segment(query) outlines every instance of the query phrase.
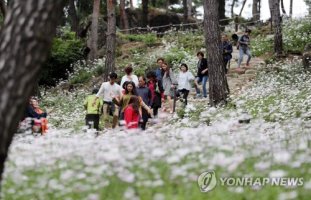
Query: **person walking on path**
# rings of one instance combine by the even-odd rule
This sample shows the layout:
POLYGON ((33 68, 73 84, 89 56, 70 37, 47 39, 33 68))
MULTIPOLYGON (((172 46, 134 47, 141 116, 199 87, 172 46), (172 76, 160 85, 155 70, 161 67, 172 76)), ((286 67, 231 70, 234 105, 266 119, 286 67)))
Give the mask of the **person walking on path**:
MULTIPOLYGON (((139 79, 139 86, 136 90, 138 95, 148 107, 151 107, 152 95, 150 90, 146 85, 146 78, 144 76, 140 76, 139 79)), ((142 108, 142 118, 141 129, 144 130, 146 129, 146 125, 148 121, 149 116, 148 111, 144 108, 142 108)))
POLYGON ((124 118, 125 124, 128 129, 137 129, 139 126, 139 122, 141 117, 140 114, 140 102, 138 97, 133 95, 134 96, 131 96, 127 106, 125 107, 124 112, 124 118))
POLYGON ((246 55, 248 56, 246 64, 247 67, 249 67, 249 63, 251 59, 251 53, 249 45, 250 45, 250 35, 251 31, 250 29, 246 29, 245 33, 241 37, 239 40, 238 44, 239 54, 238 65, 238 69, 240 69, 241 64, 243 60, 243 56, 246 55))
MULTIPOLYGON (((168 65, 168 64, 164 62, 162 65, 162 70, 163 68, 162 75, 162 82, 164 90, 164 95, 167 100, 169 105, 169 110, 167 110, 171 113, 173 113, 173 105, 174 91, 176 87, 177 83, 176 77, 175 76, 172 70, 168 65)), ((163 105, 163 111, 166 111, 166 109, 163 105)))
POLYGON ((147 87, 150 89, 152 97, 151 98, 151 106, 153 110, 153 114, 155 118, 158 116, 158 109, 161 108, 162 104, 162 101, 164 101, 164 90, 162 84, 162 82, 157 80, 156 75, 154 71, 151 71, 147 73, 147 80, 148 78, 147 87))
POLYGON ((96 105, 96 102, 98 98, 102 98, 103 100, 103 112, 104 118, 108 116, 108 112, 107 111, 109 106, 111 108, 113 115, 113 121, 112 128, 115 128, 118 122, 118 115, 119 111, 117 106, 115 106, 112 100, 114 99, 112 98, 120 98, 122 95, 122 90, 121 86, 116 83, 117 75, 117 74, 113 72, 109 74, 109 81, 107 82, 102 83, 102 84, 97 94, 96 93, 96 97, 93 102, 93 105, 96 105))
POLYGON ((180 71, 178 77, 178 93, 184 94, 183 95, 183 100, 185 105, 187 105, 187 100, 191 87, 191 80, 192 82, 195 78, 192 73, 188 71, 188 67, 187 65, 183 63, 180 67, 180 71))
POLYGON ((114 103, 118 105, 120 108, 120 120, 124 120, 124 111, 126 107, 129 103, 131 96, 137 96, 136 87, 135 88, 135 83, 131 81, 127 81, 123 86, 124 86, 124 93, 119 100, 118 98, 113 99, 114 103))
POLYGON ((99 121, 100 115, 102 111, 103 102, 102 99, 100 99, 95 100, 98 89, 93 89, 92 94, 86 97, 85 101, 84 102, 84 108, 86 109, 86 113, 85 122, 88 127, 89 125, 89 128, 92 128, 92 123, 94 128, 99 131, 99 121), (94 103, 93 105, 94 99, 96 103, 94 106, 94 103))
POLYGON ((223 34, 222 37, 222 43, 224 63, 224 68, 226 75, 228 71, 228 64, 232 58, 232 53, 233 51, 232 44, 229 42, 228 37, 226 34, 223 34))
POLYGON ((165 61, 163 57, 162 59, 161 57, 157 59, 157 65, 155 70, 154 71, 156 75, 156 77, 158 81, 162 81, 162 77, 163 79, 162 74, 163 70, 162 66, 165 61))
POLYGON ((197 93, 196 97, 201 97, 201 92, 199 88, 199 83, 203 82, 202 83, 203 91, 203 95, 206 99, 207 95, 207 93, 206 84, 208 80, 208 67, 207 60, 208 59, 204 58, 204 53, 200 51, 200 52, 197 53, 198 62, 197 65, 197 77, 195 81, 195 85, 196 93, 197 93))
MULTIPOLYGON (((134 82, 133 82, 129 81, 131 82, 126 82, 125 86, 125 90, 123 95, 121 97, 119 101, 117 98, 115 98, 113 99, 114 103, 118 105, 120 108, 120 120, 124 120, 124 113, 125 109, 128 105, 132 96, 134 96, 138 97, 136 88, 134 82)), ((139 96, 140 110, 140 114, 142 113, 141 108, 145 108, 148 112, 151 112, 149 108, 143 101, 139 96)))
POLYGON ((133 74, 133 70, 132 66, 128 65, 130 66, 127 66, 124 70, 126 74, 127 75, 125 75, 122 77, 120 86, 124 87, 123 86, 123 85, 126 81, 130 81, 134 82, 134 83, 137 88, 138 84, 138 78, 137 76, 133 74))

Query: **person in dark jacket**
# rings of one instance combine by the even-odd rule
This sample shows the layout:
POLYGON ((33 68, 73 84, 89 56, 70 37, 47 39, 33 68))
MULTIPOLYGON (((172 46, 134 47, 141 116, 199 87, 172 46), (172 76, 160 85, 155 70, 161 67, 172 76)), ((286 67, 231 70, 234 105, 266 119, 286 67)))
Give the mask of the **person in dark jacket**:
POLYGON ((208 59, 204 58, 204 53, 200 51, 200 52, 197 53, 198 62, 197 65, 197 77, 195 81, 195 87, 197 95, 197 97, 201 97, 201 92, 199 88, 199 83, 203 82, 202 83, 203 91, 203 95, 206 99, 207 95, 207 93, 206 84, 208 80, 208 67, 207 60, 208 59))
POLYGON ((153 113, 154 117, 157 117, 158 113, 158 109, 161 108, 162 101, 164 101, 164 90, 162 84, 162 82, 157 80, 156 75, 154 71, 151 71, 147 73, 148 82, 147 83, 147 87, 150 89, 152 97, 151 98, 151 106, 153 109, 153 113))
POLYGON ((42 111, 42 110, 39 106, 38 100, 36 98, 32 97, 31 97, 29 101, 29 106, 27 106, 26 111, 26 116, 24 117, 28 118, 27 117, 39 119, 41 118, 45 118, 47 117, 47 113, 42 111))
MULTIPOLYGON (((144 76, 140 76, 138 82, 139 80, 138 88, 136 88, 137 95, 140 96, 144 103, 149 107, 151 107, 152 95, 150 90, 146 85, 146 79, 144 76)), ((141 129, 144 130, 146 129, 146 125, 148 121, 149 115, 147 110, 143 108, 142 109, 142 116, 141 129)))
POLYGON ((224 63, 224 68, 226 75, 228 71, 228 64, 232 58, 232 53, 233 51, 232 44, 229 42, 228 37, 225 33, 223 36, 222 34, 222 47, 224 63))
POLYGON ((240 69, 241 63, 242 63, 244 54, 247 55, 248 58, 247 59, 246 66, 249 66, 249 62, 250 62, 252 56, 251 55, 250 46, 249 48, 250 42, 250 35, 251 31, 250 29, 246 29, 245 33, 241 37, 239 40, 238 49, 239 47, 239 56, 238 65, 238 69, 240 69))

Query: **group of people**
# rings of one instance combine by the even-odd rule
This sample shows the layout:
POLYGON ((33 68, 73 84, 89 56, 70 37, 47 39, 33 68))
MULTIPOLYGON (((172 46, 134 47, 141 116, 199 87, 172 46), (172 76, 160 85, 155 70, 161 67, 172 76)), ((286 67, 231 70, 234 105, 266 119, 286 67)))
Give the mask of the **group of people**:
MULTIPOLYGON (((120 85, 116 82, 118 77, 116 73, 113 72, 109 74, 109 81, 102 83, 99 90, 94 88, 91 94, 85 99, 84 106, 87 111, 86 118, 86 125, 93 127, 98 130, 99 128, 100 115, 103 114, 105 120, 109 114, 112 116, 112 128, 116 127, 119 121, 124 121, 126 127, 130 129, 135 128, 140 128, 145 131, 149 117, 158 117, 158 111, 161 107, 163 112, 173 113, 173 104, 174 98, 179 98, 185 107, 188 102, 188 96, 193 84, 196 91, 196 98, 202 97, 206 98, 208 93, 206 86, 208 79, 208 62, 203 52, 199 51, 197 55, 198 60, 197 65, 197 72, 196 77, 190 72, 187 64, 183 63, 180 65, 178 74, 174 72, 167 62, 162 58, 157 59, 157 65, 146 72, 145 76, 136 77, 133 73, 133 67, 127 66, 124 70, 125 74, 121 79, 120 85), (200 84, 202 84, 202 92, 200 89, 200 84)), ((47 112, 44 112, 39 106, 38 99, 32 96, 29 101, 24 118, 31 118, 33 127, 39 129, 44 133, 47 131, 47 112)), ((250 40, 249 35, 251 32, 248 28, 238 41, 238 47, 240 55, 238 62, 239 69, 245 53, 248 57, 246 65, 249 66, 251 55, 249 46, 250 40)), ((232 53, 233 49, 227 35, 222 35, 222 47, 225 73, 228 73, 228 66, 232 57, 232 53)))
MULTIPOLYGON (((203 52, 199 51, 197 55, 198 60, 197 65, 197 72, 196 77, 190 72, 187 64, 182 63, 179 68, 179 72, 175 73, 169 65, 163 58, 158 58, 156 62, 156 66, 148 70, 144 76, 137 77, 133 72, 133 67, 127 66, 124 70, 125 74, 121 79, 120 85, 116 82, 118 77, 116 73, 112 72, 109 76, 109 81, 102 83, 99 90, 94 89, 91 95, 85 99, 84 106, 87 111, 86 120, 86 124, 99 130, 99 125, 100 115, 103 114, 105 120, 109 114, 112 116, 112 128, 116 127, 119 121, 123 121, 128 129, 136 128, 140 128, 145 131, 148 120, 151 116, 157 118, 160 107, 163 112, 173 113, 173 104, 174 98, 179 98, 186 106, 188 102, 188 96, 193 84, 196 91, 196 97, 199 98, 203 97, 206 98, 208 93, 206 86, 208 79, 208 62, 203 52), (199 85, 202 84, 202 92, 199 85)), ((232 47, 227 35, 222 35, 222 46, 225 72, 227 73, 228 69, 228 64, 232 57, 232 47)), ((250 53, 248 47, 249 39, 248 35, 250 31, 246 31, 246 34, 241 37, 240 42, 240 52, 239 67, 244 53, 249 56, 247 63, 248 65, 250 58, 250 53)))
MULTIPOLYGON (((124 71, 126 73, 121 79, 120 86, 116 81, 118 77, 116 73, 113 72, 109 74, 109 81, 102 83, 99 90, 94 89, 91 96, 90 94, 85 100, 84 106, 87 111, 86 118, 86 124, 92 126, 96 129, 99 129, 100 114, 104 114, 104 119, 109 115, 113 115, 112 128, 117 126, 119 121, 124 121, 127 128, 140 128, 145 131, 148 120, 151 116, 157 118, 159 110, 161 107, 163 112, 173 113, 173 100, 175 96, 182 96, 181 100, 186 106, 189 92, 191 88, 191 83, 195 78, 192 73, 188 70, 188 66, 184 63, 180 65, 180 71, 176 75, 162 57, 157 60, 157 66, 148 70, 145 76, 141 76, 137 77, 133 72, 133 68, 131 66, 127 66, 124 71)), ((207 63, 202 52, 200 52, 198 57, 200 61, 198 68, 200 76, 197 82, 207 80, 207 63)))

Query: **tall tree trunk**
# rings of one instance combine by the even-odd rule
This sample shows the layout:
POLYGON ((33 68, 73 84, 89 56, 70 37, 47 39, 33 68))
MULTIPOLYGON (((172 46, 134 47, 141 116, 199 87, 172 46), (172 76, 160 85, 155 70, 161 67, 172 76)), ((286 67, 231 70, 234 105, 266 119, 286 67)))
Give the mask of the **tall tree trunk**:
POLYGON ((92 60, 96 59, 98 55, 98 22, 100 10, 100 0, 94 0, 93 3, 93 12, 92 16, 91 33, 91 42, 90 47, 91 50, 89 55, 91 56, 89 58, 92 60))
POLYGON ((285 9, 283 0, 281 0, 281 6, 282 12, 285 16, 286 14, 286 10, 285 9))
POLYGON ((290 7, 289 14, 290 18, 292 18, 293 8, 293 0, 290 0, 290 7))
POLYGON ((234 7, 237 0, 232 0, 231 9, 231 18, 232 18, 236 17, 234 15, 234 7))
POLYGON ((218 11, 219 19, 223 21, 220 21, 220 25, 225 25, 227 22, 222 19, 225 19, 225 10, 226 0, 218 0, 218 11))
POLYGON ((142 0, 142 27, 147 27, 148 23, 148 2, 149 4, 148 0, 142 0))
POLYGON ((282 31, 282 25, 280 13, 280 9, 279 0, 269 0, 270 12, 272 15, 272 23, 274 31, 274 53, 277 55, 281 55, 283 51, 282 31))
POLYGON ((257 21, 260 19, 259 5, 259 1, 261 0, 253 0, 252 10, 253 20, 254 21, 256 22, 257 21))
POLYGON ((225 71, 223 67, 224 62, 223 58, 222 49, 221 36, 219 24, 219 18, 218 9, 219 2, 216 0, 205 0, 204 3, 204 29, 205 43, 207 51, 207 57, 209 65, 209 98, 211 106, 215 106, 222 103, 226 103, 229 90, 226 77, 225 75, 225 71))
POLYGON ((133 0, 130 0, 130 9, 133 10, 134 10, 134 7, 133 0))
POLYGON ((119 5, 120 11, 121 25, 122 29, 126 29, 125 33, 128 33, 129 25, 127 14, 125 10, 125 0, 120 0, 120 7, 119 5))
POLYGON ((76 10, 75 4, 75 0, 69 0, 69 8, 68 13, 70 17, 71 23, 71 30, 76 33, 77 36, 79 32, 79 22, 76 10))
POLYGON ((29 97, 35 86, 39 73, 40 67, 47 57, 55 31, 56 26, 61 17, 62 9, 66 2, 62 0, 25 0, 21 1, 13 1, 12 10, 8 10, 8 14, 5 21, 0 34, 0 89, 1 93, 0 110, 0 125, 1 129, 0 136, 0 183, 4 169, 4 163, 7 157, 9 147, 12 141, 13 136, 17 129, 19 121, 23 115, 29 97))
POLYGON ((187 22, 188 18, 188 10, 187 5, 188 7, 187 2, 187 0, 183 0, 183 18, 184 22, 187 22))
POLYGON ((115 7, 116 3, 115 0, 108 0, 107 3, 107 12, 108 20, 107 35, 106 50, 106 54, 104 80, 108 80, 108 76, 110 72, 114 72, 115 70, 115 59, 116 39, 116 22, 115 7))
POLYGON ((247 1, 248 0, 244 0, 242 6, 241 10, 240 11, 239 16, 241 17, 243 11, 246 3, 247 1))
POLYGON ((259 0, 258 6, 259 18, 260 20, 261 8, 261 0, 259 0))
POLYGON ((0 10, 2 14, 2 15, 4 19, 6 15, 6 6, 7 8, 5 1, 4 0, 0 0, 0 10))
POLYGON ((187 0, 187 14, 189 20, 189 17, 192 17, 192 0, 187 0))

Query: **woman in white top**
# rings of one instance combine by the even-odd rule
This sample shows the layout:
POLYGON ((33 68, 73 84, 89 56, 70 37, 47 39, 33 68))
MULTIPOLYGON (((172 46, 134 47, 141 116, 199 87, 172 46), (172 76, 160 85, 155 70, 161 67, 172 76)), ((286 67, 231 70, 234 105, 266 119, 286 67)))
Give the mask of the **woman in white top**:
POLYGON ((134 82, 135 86, 138 87, 138 77, 136 75, 132 74, 133 70, 134 69, 130 66, 127 66, 124 71, 125 71, 126 75, 123 76, 121 80, 121 87, 123 87, 124 83, 128 81, 129 82, 134 82))
POLYGON ((189 94, 189 92, 191 88, 191 83, 189 83, 195 79, 195 78, 192 73, 188 71, 188 67, 187 65, 183 63, 180 67, 180 70, 178 78, 178 93, 182 93, 185 105, 187 105, 187 98, 189 94))

